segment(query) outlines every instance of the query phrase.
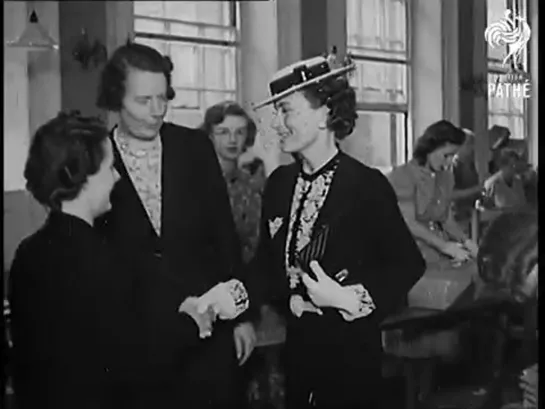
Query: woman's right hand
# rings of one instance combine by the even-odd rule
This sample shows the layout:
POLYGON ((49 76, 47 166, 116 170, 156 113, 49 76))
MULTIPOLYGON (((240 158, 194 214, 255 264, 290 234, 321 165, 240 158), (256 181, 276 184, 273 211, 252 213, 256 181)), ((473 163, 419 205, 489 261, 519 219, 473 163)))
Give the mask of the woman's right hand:
POLYGON ((463 246, 456 242, 447 242, 441 250, 446 255, 452 258, 454 262, 460 263, 467 261, 470 257, 470 252, 463 247, 463 246))

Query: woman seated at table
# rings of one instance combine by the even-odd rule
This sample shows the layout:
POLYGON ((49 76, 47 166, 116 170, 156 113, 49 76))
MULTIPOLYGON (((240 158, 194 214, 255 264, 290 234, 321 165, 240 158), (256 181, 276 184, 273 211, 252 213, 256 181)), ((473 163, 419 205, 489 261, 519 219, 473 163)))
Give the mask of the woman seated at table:
MULTIPOLYGON (((149 361, 147 353, 152 345, 147 343, 145 323, 138 319, 137 306, 132 303, 133 282, 121 265, 115 264, 106 244, 93 227, 94 219, 110 209, 110 194, 119 177, 114 165, 114 154, 107 130, 99 120, 73 114, 61 114, 39 128, 32 140, 24 173, 28 189, 37 201, 50 210, 46 223, 40 230, 24 240, 17 249, 10 273, 10 302, 12 314, 14 385, 18 409, 49 408, 130 408, 150 407, 158 398, 149 387, 157 381, 148 378, 149 361)), ((199 335, 211 331, 211 322, 197 313, 195 299, 188 298, 179 309, 189 314, 180 314, 177 310, 164 312, 162 325, 168 326, 174 340, 182 349, 199 342, 199 335)))
POLYGON ((516 151, 508 149, 504 149, 499 156, 498 160, 499 170, 489 178, 486 181, 484 185, 485 201, 497 209, 516 208, 524 206, 527 204, 523 182, 519 174, 523 163, 522 159, 516 151))
POLYGON ((514 408, 537 408, 538 391, 537 360, 538 336, 537 310, 538 296, 538 231, 537 212, 529 210, 519 210, 514 212, 504 213, 494 220, 484 234, 478 256, 479 272, 484 285, 481 297, 509 297, 520 304, 524 332, 523 341, 518 354, 509 354, 510 362, 503 369, 505 376, 496 379, 508 381, 496 383, 485 408, 497 408, 509 402, 502 402, 503 396, 509 387, 517 389, 517 385, 509 385, 510 373, 519 373, 519 387, 523 390, 521 399, 526 406, 516 405, 507 407, 514 408))
POLYGON ((389 174, 389 179, 397 195, 399 205, 405 220, 416 240, 424 257, 429 265, 449 258, 457 262, 464 262, 477 255, 477 246, 475 242, 468 238, 454 218, 451 209, 454 186, 454 179, 451 169, 453 158, 464 143, 466 137, 464 131, 446 120, 441 120, 429 126, 418 140, 413 153, 413 159, 407 163, 396 168, 389 174))

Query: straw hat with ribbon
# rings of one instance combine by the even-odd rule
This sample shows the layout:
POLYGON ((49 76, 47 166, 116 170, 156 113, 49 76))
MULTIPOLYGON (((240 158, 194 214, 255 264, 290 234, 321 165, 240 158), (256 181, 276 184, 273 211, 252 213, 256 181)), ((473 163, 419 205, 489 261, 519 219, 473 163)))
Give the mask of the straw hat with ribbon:
POLYGON ((355 65, 349 55, 345 59, 341 64, 337 60, 337 56, 336 47, 333 47, 332 52, 326 56, 319 56, 297 62, 281 69, 274 74, 269 84, 270 97, 254 105, 252 109, 256 110, 270 104, 274 103, 292 93, 300 90, 306 87, 320 82, 332 77, 338 77, 346 74, 355 69, 355 65))

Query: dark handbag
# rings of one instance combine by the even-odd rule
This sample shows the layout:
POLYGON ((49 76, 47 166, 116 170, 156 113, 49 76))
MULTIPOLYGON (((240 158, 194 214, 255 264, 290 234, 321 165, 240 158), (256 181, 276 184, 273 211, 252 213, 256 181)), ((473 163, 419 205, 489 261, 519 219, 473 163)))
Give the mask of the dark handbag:
POLYGON ((308 244, 304 246, 296 255, 296 260, 298 267, 306 273, 316 281, 317 278, 310 268, 310 261, 316 261, 321 262, 324 255, 327 244, 330 229, 328 225, 326 225, 321 227, 317 233, 308 244))

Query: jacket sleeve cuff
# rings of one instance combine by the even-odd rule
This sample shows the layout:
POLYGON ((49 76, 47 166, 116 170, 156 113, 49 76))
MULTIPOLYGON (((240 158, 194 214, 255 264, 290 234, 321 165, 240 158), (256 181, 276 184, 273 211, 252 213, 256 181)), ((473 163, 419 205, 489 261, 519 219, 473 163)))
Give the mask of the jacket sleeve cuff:
POLYGON ((232 298, 234 303, 235 309, 234 315, 233 319, 237 317, 244 312, 249 308, 249 299, 248 294, 245 287, 242 282, 236 279, 233 279, 227 282, 228 291, 232 298))
POLYGON ((357 299, 357 308, 351 311, 341 310, 339 311, 341 315, 345 320, 350 321, 365 317, 371 314, 376 308, 376 306, 372 298, 366 288, 361 284, 357 284, 343 287, 348 291, 357 299))

